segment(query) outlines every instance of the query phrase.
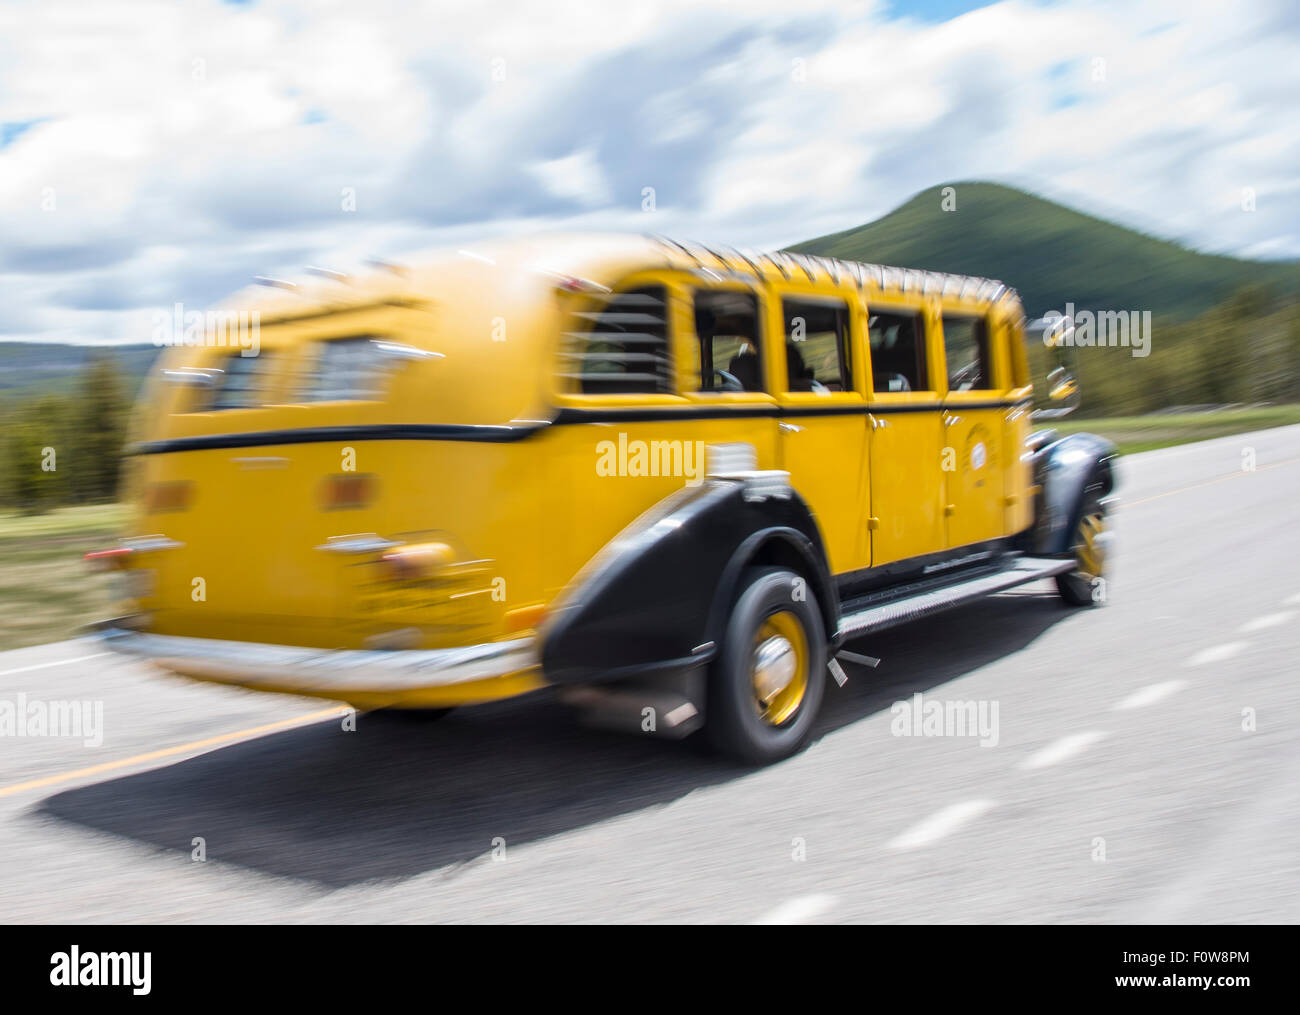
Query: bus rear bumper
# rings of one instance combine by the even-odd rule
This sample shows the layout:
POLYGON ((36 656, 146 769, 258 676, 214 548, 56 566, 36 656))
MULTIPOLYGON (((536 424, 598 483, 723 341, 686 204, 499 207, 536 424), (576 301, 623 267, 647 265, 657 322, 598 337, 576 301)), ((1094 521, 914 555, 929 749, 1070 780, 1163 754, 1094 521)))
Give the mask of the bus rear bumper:
POLYGON ((340 650, 153 634, 132 629, 116 620, 99 625, 92 633, 104 647, 124 655, 148 661, 171 672, 196 679, 257 689, 346 701, 364 707, 402 706, 439 707, 508 697, 543 685, 535 637, 433 650, 340 650))

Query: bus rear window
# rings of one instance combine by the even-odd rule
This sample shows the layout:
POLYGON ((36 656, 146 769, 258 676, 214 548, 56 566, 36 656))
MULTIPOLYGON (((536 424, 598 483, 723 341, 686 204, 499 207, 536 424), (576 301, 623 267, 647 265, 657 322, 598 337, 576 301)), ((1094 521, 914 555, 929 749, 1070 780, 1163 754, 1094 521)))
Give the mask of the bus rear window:
POLYGON ((254 408, 263 404, 271 358, 267 353, 263 352, 253 356, 245 356, 237 352, 224 357, 220 367, 209 372, 211 390, 205 404, 200 407, 200 411, 254 408))
POLYGON ((383 396, 386 382, 397 360, 384 352, 383 342, 369 336, 358 336, 318 342, 314 358, 308 367, 299 396, 305 401, 380 400, 383 396))

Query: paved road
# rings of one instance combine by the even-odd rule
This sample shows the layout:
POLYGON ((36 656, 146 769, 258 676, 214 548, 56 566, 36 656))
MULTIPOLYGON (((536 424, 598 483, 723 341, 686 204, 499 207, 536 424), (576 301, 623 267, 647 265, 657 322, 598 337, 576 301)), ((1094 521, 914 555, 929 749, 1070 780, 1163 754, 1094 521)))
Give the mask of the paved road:
POLYGON ((365 715, 353 733, 319 703, 159 678, 77 640, 0 655, 0 696, 103 701, 105 738, 98 748, 63 738, 0 738, 0 921, 976 921, 1171 922, 1300 921, 1300 638, 1300 427, 1288 427, 1129 457, 1122 461, 1118 556, 1105 609, 1065 610, 1045 585, 1018 590, 851 647, 883 658, 875 672, 851 666, 848 686, 831 687, 819 736, 804 755, 763 771, 740 771, 679 744, 586 730, 547 696, 459 711, 437 726, 365 715), (892 736, 890 704, 919 692, 934 700, 997 703, 1000 730, 996 747, 970 737, 892 736), (192 859, 195 837, 205 840, 206 861, 192 859), (1243 470, 1244 450, 1253 448, 1256 470, 1243 470))

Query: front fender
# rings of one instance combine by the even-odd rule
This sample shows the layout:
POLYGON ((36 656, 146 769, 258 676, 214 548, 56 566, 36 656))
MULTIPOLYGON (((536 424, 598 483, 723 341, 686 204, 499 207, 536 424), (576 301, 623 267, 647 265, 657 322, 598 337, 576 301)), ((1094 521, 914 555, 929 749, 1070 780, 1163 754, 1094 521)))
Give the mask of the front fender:
POLYGON ((1035 482, 1040 487, 1034 524, 1028 538, 1029 550, 1033 555, 1056 556, 1070 554, 1073 534, 1079 522, 1086 490, 1095 483, 1101 483, 1103 495, 1110 493, 1115 485, 1114 464, 1117 453, 1116 445, 1104 438, 1090 433, 1075 433, 1046 444, 1035 452, 1033 460, 1035 482))
POLYGON ((820 532, 806 503, 788 486, 784 495, 747 498, 745 483, 728 480, 711 480, 699 486, 684 488, 655 506, 616 537, 571 582, 542 626, 542 666, 546 681, 557 684, 587 683, 676 671, 708 662, 716 653, 733 589, 744 567, 750 561, 802 563, 824 612, 835 603, 820 532))

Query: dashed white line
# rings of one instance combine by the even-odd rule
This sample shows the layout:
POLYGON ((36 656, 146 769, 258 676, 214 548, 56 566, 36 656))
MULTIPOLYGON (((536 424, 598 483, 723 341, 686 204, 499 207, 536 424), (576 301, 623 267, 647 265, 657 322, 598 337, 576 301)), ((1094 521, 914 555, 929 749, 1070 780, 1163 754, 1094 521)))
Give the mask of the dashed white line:
POLYGON ((42 669, 61 665, 65 665, 82 662, 113 654, 104 652, 69 659, 61 660, 1 671, 0 677, 42 669))
POLYGON ((964 824, 986 812, 994 806, 994 802, 986 799, 976 799, 952 805, 941 810, 908 829, 887 843, 886 849, 903 850, 917 848, 934 842, 953 832, 964 824))
POLYGON ((1236 641, 1209 647, 1198 652, 1185 663, 1189 666, 1197 666, 1224 661, 1238 654, 1247 647, 1248 642, 1236 641))
POLYGON ((1080 733, 1067 735, 1055 741, 1023 760, 1018 767, 1023 770, 1034 770, 1057 764, 1081 752, 1093 744, 1105 738, 1107 734, 1101 731, 1085 731, 1080 733))
POLYGON ((806 923, 830 910, 836 904, 833 896, 822 894, 813 894, 792 899, 782 904, 753 922, 757 925, 785 925, 806 923))
POLYGON ((1113 710, 1130 710, 1155 704, 1186 686, 1186 682, 1181 680, 1170 680, 1140 688, 1124 698, 1113 706, 1113 710))
POLYGON ((1281 611, 1256 617, 1242 625, 1237 629, 1239 633, 1249 633, 1280 625, 1288 621, 1295 615, 1293 611, 1281 611))

